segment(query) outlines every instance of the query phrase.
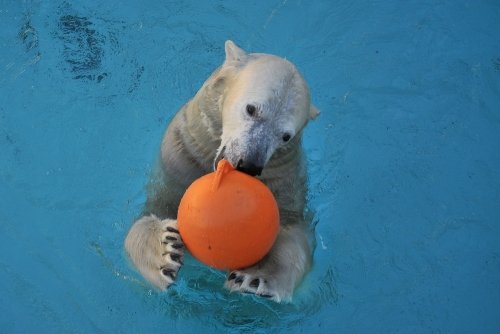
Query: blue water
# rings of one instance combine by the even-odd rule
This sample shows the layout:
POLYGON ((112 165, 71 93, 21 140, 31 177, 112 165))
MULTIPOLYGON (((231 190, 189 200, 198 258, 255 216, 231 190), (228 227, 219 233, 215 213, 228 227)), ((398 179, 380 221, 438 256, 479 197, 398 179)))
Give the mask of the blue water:
POLYGON ((101 1, 2 1, 0 8, 0 333, 220 333, 224 332, 307 333, 500 333, 500 5, 499 1, 350 1, 101 1), (225 275, 188 259, 176 286, 164 294, 152 289, 132 268, 123 253, 123 237, 145 201, 145 186, 165 127, 177 109, 188 100, 223 59, 223 42, 231 38, 248 51, 274 53, 294 62, 309 82, 314 104, 323 112, 304 133, 310 170, 310 204, 314 211, 317 241, 313 267, 290 304, 281 305, 253 297, 227 293, 221 286, 225 275))

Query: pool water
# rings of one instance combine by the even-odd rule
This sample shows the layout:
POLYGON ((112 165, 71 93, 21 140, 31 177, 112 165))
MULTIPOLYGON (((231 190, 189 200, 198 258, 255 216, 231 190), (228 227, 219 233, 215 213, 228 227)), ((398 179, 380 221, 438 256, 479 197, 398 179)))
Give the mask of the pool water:
POLYGON ((0 313, 0 333, 232 333, 499 333, 500 327, 500 5, 499 1, 355 1, 351 0, 325 1, 278 0, 270 1, 36 1, 0 0, 0 313), (175 286, 167 292, 156 292, 134 271, 123 252, 124 236, 145 202, 145 185, 156 156, 163 131, 178 108, 190 98, 223 59, 223 43, 230 38, 248 51, 277 54, 294 62, 309 82, 314 104, 323 112, 306 130, 304 140, 309 166, 310 199, 317 240, 313 268, 297 291, 291 304, 278 304, 254 297, 228 293, 222 287, 225 274, 188 259, 175 286))

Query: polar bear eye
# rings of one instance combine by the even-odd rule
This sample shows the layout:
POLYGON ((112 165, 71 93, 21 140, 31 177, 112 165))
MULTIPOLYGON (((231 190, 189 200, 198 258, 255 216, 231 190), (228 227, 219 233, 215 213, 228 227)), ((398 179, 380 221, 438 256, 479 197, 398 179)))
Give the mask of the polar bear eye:
POLYGON ((254 105, 250 104, 249 103, 246 107, 246 111, 248 115, 253 116, 254 116, 256 111, 256 107, 254 105))
POLYGON ((284 133, 282 137, 282 138, 284 142, 288 142, 291 138, 291 135, 288 133, 284 133))

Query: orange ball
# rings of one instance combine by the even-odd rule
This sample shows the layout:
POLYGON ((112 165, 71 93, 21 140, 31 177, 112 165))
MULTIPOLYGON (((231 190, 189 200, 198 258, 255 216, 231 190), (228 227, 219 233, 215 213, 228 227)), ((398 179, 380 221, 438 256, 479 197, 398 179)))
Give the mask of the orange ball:
POLYGON ((269 189, 258 179, 238 171, 233 168, 228 161, 223 160, 217 165, 217 170, 194 181, 186 191, 179 205, 177 220, 180 234, 185 245, 192 255, 202 262, 217 269, 232 270, 244 268, 255 264, 269 252, 279 232, 279 211, 275 198, 269 189))

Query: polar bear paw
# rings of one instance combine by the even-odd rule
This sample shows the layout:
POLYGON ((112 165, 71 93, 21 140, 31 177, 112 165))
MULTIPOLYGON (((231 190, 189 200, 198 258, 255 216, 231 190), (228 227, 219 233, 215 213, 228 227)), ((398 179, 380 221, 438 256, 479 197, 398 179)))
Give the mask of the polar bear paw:
POLYGON ((177 228, 177 221, 170 219, 161 220, 153 215, 140 218, 131 228, 125 242, 125 247, 130 257, 134 264, 145 278, 157 287, 163 290, 169 287, 176 279, 179 270, 183 263, 183 244, 177 228))
POLYGON ((290 301, 292 294, 292 289, 286 289, 287 284, 278 276, 267 275, 254 266, 246 269, 233 271, 228 276, 225 283, 225 287, 232 292, 238 292, 248 294, 254 294, 258 296, 270 299, 277 302, 290 301))

